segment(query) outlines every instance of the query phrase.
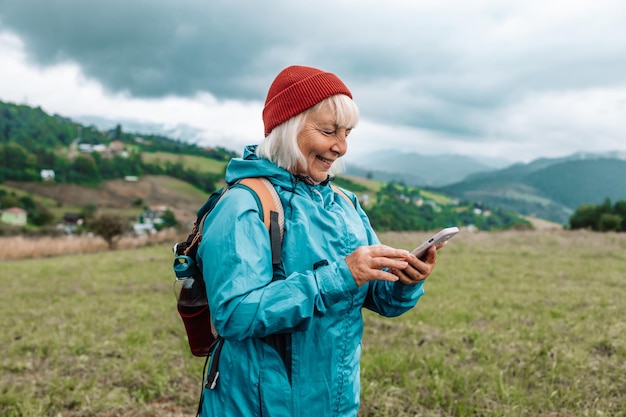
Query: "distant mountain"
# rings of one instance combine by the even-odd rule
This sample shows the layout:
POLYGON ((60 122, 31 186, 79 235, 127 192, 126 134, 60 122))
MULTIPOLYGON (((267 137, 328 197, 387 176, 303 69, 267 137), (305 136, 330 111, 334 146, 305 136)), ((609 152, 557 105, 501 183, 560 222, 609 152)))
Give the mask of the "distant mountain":
POLYGON ((527 164, 516 164, 505 169, 484 173, 477 173, 457 183, 441 187, 440 190, 463 199, 495 206, 561 223, 567 223, 574 210, 584 204, 601 204, 607 198, 613 201, 626 200, 626 154, 617 152, 600 154, 578 153, 567 157, 551 159, 543 158, 527 164))
POLYGON ((346 174, 364 177, 386 182, 395 181, 404 183, 408 185, 426 187, 438 187, 461 181, 469 175, 481 172, 489 172, 495 169, 492 161, 490 165, 470 157, 452 154, 446 155, 423 155, 415 153, 406 153, 396 150, 385 150, 362 155, 351 159, 346 164, 346 174))
MULTIPOLYGON (((77 116, 72 119, 84 125, 94 126, 100 130, 107 131, 115 129, 117 125, 122 125, 125 132, 134 132, 138 134, 147 134, 164 136, 176 140, 181 140, 187 143, 197 145, 201 147, 206 147, 204 133, 201 129, 182 123, 173 125, 164 123, 158 123, 139 121, 132 119, 118 119, 114 120, 107 118, 96 116, 77 116)), ((219 146, 234 152, 238 155, 247 143, 243 142, 239 143, 232 140, 227 144, 219 146)))

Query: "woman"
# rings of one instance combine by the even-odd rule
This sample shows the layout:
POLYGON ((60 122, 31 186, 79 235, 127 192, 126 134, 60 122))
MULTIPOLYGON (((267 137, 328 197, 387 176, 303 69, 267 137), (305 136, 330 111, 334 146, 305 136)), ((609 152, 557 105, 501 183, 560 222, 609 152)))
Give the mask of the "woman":
POLYGON ((436 262, 436 248, 431 247, 422 261, 404 250, 381 245, 355 196, 347 191, 351 202, 330 187, 334 169, 347 150, 347 139, 359 116, 350 91, 336 75, 313 68, 292 65, 280 72, 270 87, 263 112, 266 137, 259 147, 247 147, 242 158, 233 159, 227 167, 226 180, 230 183, 248 177, 267 177, 278 192, 284 209, 284 230, 281 266, 273 271, 268 233, 260 217, 257 201, 249 189, 235 188, 230 190, 205 221, 205 228, 209 228, 198 250, 198 260, 206 275, 213 277, 206 284, 215 329, 224 338, 218 363, 219 379, 213 389, 204 388, 201 416, 356 416, 359 404, 359 366, 363 325, 361 308, 365 307, 384 316, 397 316, 412 308, 423 293, 422 282, 432 271, 436 262))

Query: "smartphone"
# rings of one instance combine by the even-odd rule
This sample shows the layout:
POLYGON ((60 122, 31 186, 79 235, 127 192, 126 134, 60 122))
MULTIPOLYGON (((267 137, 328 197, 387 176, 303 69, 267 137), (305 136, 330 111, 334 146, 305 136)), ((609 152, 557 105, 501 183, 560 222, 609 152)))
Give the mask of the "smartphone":
POLYGON ((460 232, 459 227, 449 227, 441 230, 414 249, 411 253, 419 258, 424 255, 424 254, 430 246, 438 245, 447 241, 460 232))

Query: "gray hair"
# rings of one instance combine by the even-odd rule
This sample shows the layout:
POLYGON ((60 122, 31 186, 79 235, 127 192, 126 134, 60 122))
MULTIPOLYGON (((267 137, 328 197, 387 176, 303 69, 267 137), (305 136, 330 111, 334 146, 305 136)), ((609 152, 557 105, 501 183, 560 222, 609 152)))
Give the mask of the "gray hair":
MULTIPOLYGON (((300 150, 297 141, 297 136, 303 128, 307 116, 311 113, 317 112, 323 105, 329 105, 336 115, 336 122, 339 127, 351 128, 355 127, 359 119, 359 109, 351 98, 341 93, 327 98, 314 106, 293 117, 275 128, 271 132, 259 145, 256 150, 257 157, 268 159, 281 167, 293 173, 299 164, 306 168, 306 160, 300 150)), ((341 172, 343 167, 341 157, 331 166, 330 175, 335 175, 341 172)))

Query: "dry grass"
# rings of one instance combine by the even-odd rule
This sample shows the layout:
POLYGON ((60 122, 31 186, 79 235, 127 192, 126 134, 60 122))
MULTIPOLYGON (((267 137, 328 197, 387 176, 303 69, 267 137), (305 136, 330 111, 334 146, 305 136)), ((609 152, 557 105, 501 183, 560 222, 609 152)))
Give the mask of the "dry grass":
MULTIPOLYGON (((18 236, 0 238, 0 260, 11 260, 41 258, 74 254, 84 254, 102 252, 108 250, 106 242, 100 237, 88 235, 79 236, 70 235, 59 237, 39 237, 33 238, 18 236)), ((167 243, 173 243, 181 238, 176 230, 166 230, 154 234, 135 237, 129 236, 121 238, 117 245, 117 249, 134 249, 149 245, 167 243)))

